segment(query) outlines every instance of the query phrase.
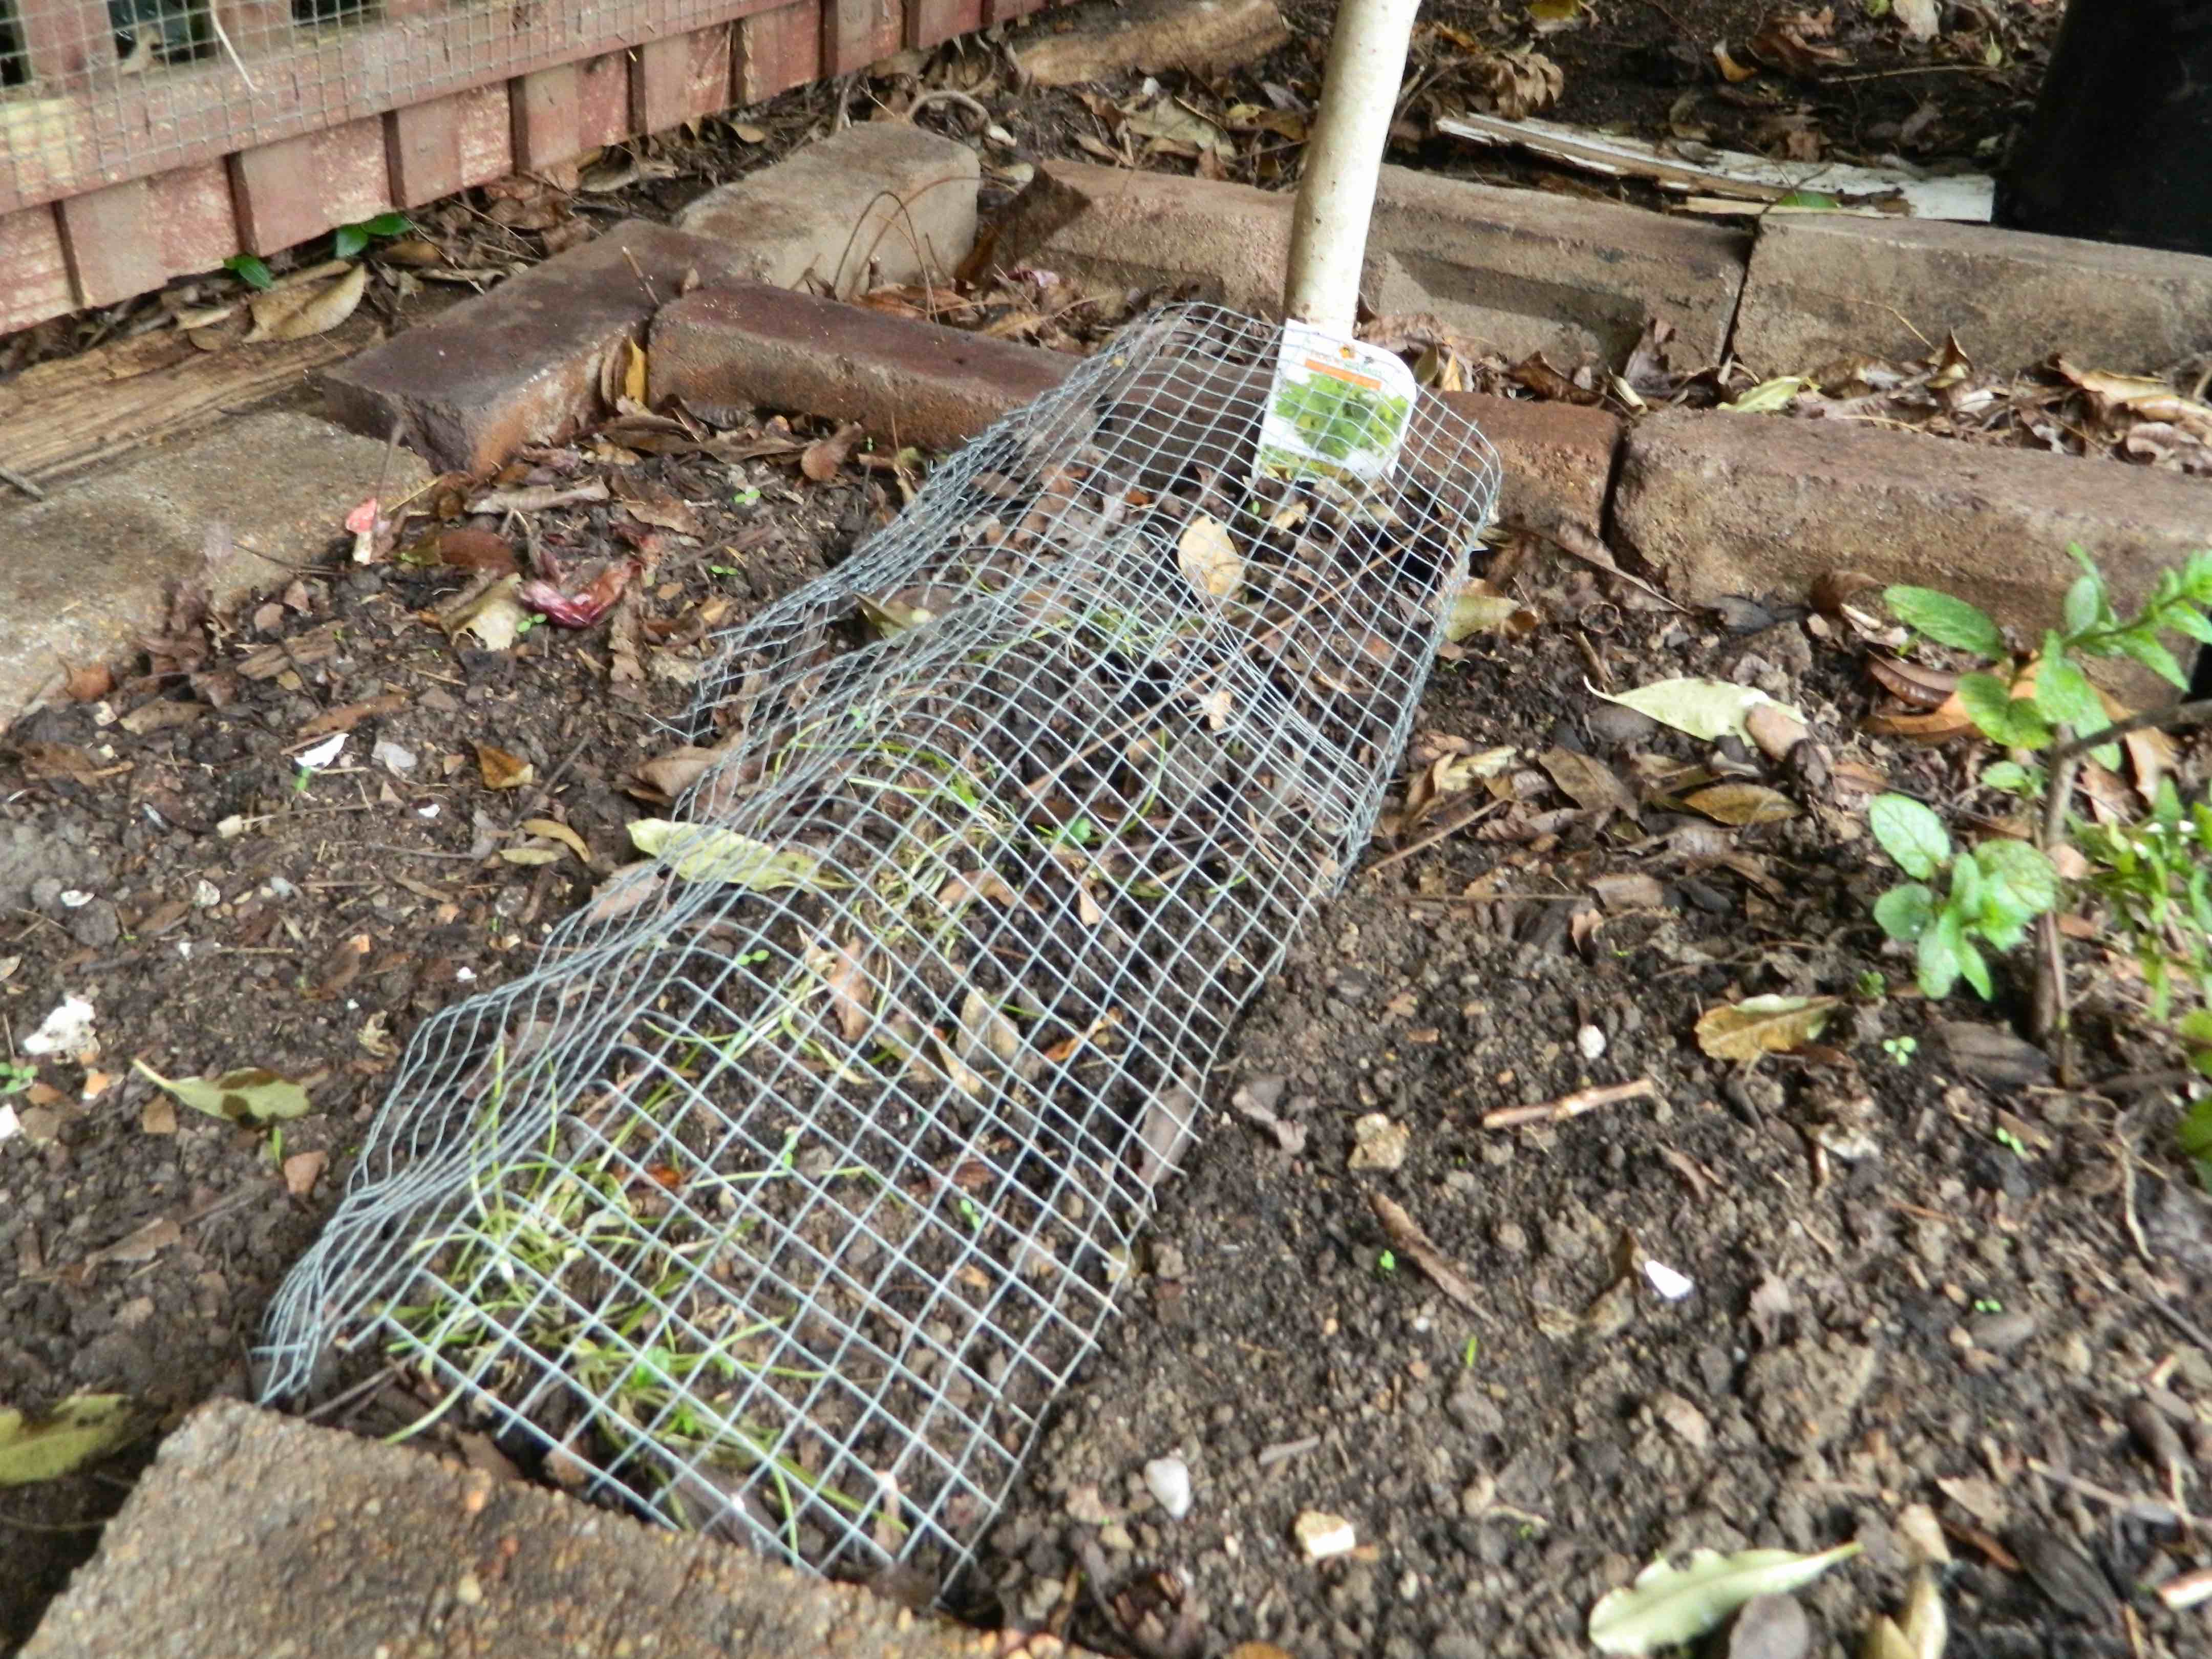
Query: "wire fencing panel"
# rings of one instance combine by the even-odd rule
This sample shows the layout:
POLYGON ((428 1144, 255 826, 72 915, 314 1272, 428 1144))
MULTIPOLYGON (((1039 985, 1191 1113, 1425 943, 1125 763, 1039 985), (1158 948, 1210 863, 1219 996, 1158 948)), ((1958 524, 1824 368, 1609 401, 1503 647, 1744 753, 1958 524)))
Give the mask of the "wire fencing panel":
POLYGON ((1140 322, 1055 392, 1001 422, 935 471, 902 517, 833 574, 773 606, 726 639, 694 714, 720 760, 685 796, 670 841, 558 927, 532 976, 439 1014, 417 1031, 343 1202, 272 1310, 264 1398, 307 1391, 331 1344, 383 1352, 555 1479, 671 1523, 718 1531, 815 1568, 857 1573, 899 1559, 947 1581, 969 1561, 1055 1395, 1091 1345, 1161 1178, 1190 1144, 1204 1079, 1241 1008, 1364 847, 1498 479, 1488 445, 1436 399, 1420 400, 1394 482, 1375 491, 1253 475, 1255 439, 1282 330, 1206 307, 1178 307, 1140 322))
POLYGON ((736 0, 596 0, 588 7, 528 0, 0 0, 0 205, 28 204, 249 149, 276 139, 317 131, 587 54, 708 27, 748 9, 736 0))

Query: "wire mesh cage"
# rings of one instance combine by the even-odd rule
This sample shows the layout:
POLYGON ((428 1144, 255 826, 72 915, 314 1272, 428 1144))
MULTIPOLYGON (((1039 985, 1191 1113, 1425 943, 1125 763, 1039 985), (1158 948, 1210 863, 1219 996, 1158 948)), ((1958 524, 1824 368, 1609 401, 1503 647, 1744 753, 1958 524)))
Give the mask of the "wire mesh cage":
POLYGON ((556 930, 531 976, 434 1016, 415 1035, 342 1205, 274 1304, 264 1352, 265 1399, 306 1395, 333 1344, 404 1362, 453 1411, 557 1480, 664 1522, 718 1532, 818 1570, 854 1574, 901 1561, 948 1583, 969 1562, 1059 1390, 1091 1346, 1160 1182, 1192 1141, 1206 1075, 1249 997, 1365 844, 1498 480, 1494 455, 1474 428, 1432 398, 1415 405, 1394 477, 1377 486, 1272 473, 1258 441, 1282 328, 1192 306, 1145 319, 1051 395, 1006 418, 936 471, 902 515, 836 571, 771 607, 726 639, 695 706, 693 738, 719 756, 638 864, 556 930))

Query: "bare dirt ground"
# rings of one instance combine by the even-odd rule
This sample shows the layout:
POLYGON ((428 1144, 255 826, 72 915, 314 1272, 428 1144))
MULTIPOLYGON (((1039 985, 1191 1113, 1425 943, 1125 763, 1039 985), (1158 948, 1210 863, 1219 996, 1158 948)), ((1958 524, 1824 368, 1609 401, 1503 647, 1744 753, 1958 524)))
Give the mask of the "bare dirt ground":
MULTIPOLYGON (((960 1594, 969 1612, 1129 1653, 1222 1654, 1247 1641, 1305 1655, 1580 1654, 1589 1607, 1656 1551, 1864 1545, 1805 1596, 1817 1652, 1839 1651, 1905 1592, 1905 1507, 1931 1505, 1960 1560, 1948 1580, 1954 1655, 2204 1653, 2204 1613, 2167 1613, 2137 1586, 2203 1562, 2172 1521, 2212 1462, 2212 1208, 2175 1149, 2167 1054, 2137 1035, 2141 988, 2088 927, 2074 941, 2087 1082, 2064 1088, 2022 1040, 2024 970, 2005 963, 1994 1002, 1925 1003, 1869 915, 1888 877, 1865 835, 1867 797, 1899 787, 1962 819, 2002 815, 1965 744, 1923 749, 1868 734, 1869 645, 1833 618, 1753 605, 1692 616, 1544 549, 1512 548, 1491 573, 1536 621, 1526 636, 1478 635, 1437 672, 1407 780, 1458 751, 1516 750, 1483 809, 1386 838, 1253 1008, 1110 1329, 960 1594), (1814 744, 1778 763, 1733 741, 1699 744, 1593 696, 1678 674, 1753 684, 1806 712, 1814 744), (1692 1033, 1709 1009, 1762 992, 1838 998, 1818 1039, 1748 1065, 1708 1056, 1692 1033), (1473 1290, 1455 1301, 1377 1218, 1376 1194, 1401 1204, 1473 1290), (1144 1463, 1174 1452, 1194 1473, 1192 1513, 1170 1522, 1143 1485, 1144 1463), (1291 1541, 1302 1511, 1348 1519, 1358 1547, 1315 1565, 1291 1541), (1489 1127, 1485 1115, 1648 1080, 1648 1088, 1580 1113, 1489 1127), (1707 783, 1757 786, 1762 822, 1727 823, 1683 803, 1707 783), (2195 1472, 2155 1468, 2130 1426, 2147 1410, 2172 1427, 2195 1472), (1363 1118, 1404 1129, 1402 1157, 1351 1168, 1363 1118)), ((428 1012, 526 969, 541 933, 629 854, 624 823, 653 809, 636 768, 664 750, 714 629, 842 558, 901 499, 889 457, 819 453, 763 417, 704 447, 652 454, 635 428, 525 459, 511 486, 611 483, 615 498, 533 512, 527 532, 578 574, 638 562, 614 619, 482 651, 422 618, 471 580, 448 553, 355 569, 334 536, 267 605, 213 618, 186 606, 118 687, 19 722, 0 753, 0 993, 17 1133, 0 1147, 0 1401, 33 1408, 81 1389, 124 1390, 161 1414, 250 1386, 246 1357, 272 1289, 328 1211, 399 1050, 428 1012), (313 1109, 273 1135, 179 1109, 133 1068, 174 1077, 259 1065, 309 1082, 313 1109), (23 1056, 21 1041, 66 994, 93 1004, 101 1052, 80 1064, 23 1056), (345 752, 314 772, 298 756, 343 728, 345 752)), ((2047 15, 1958 7, 1932 46, 1855 14, 1828 33, 1851 64, 1726 82, 1710 50, 1759 32, 1756 8, 1645 2, 1533 41, 1521 22, 1470 14, 1454 26, 1545 52, 1564 69, 1559 119, 1698 125, 1717 143, 1975 155, 2020 112, 2047 15)), ((839 101, 912 94, 895 81, 799 94, 700 143, 610 163, 609 191, 495 193, 426 216, 450 259, 538 257, 559 224, 674 207, 825 125, 839 101)), ((20 1638, 130 1486, 130 1457, 0 1498, 0 1644, 20 1638)), ((968 77, 1015 142, 990 150, 1001 198, 1035 158, 1115 145, 1142 87, 1024 95, 968 77)), ((960 320, 1080 350, 1101 323, 996 289, 960 320)), ((1304 43, 1239 84, 1312 82, 1304 43)), ((1239 143, 1234 177, 1282 167, 1268 144, 1239 143)), ((1415 125, 1407 157, 1468 167, 1415 125)))

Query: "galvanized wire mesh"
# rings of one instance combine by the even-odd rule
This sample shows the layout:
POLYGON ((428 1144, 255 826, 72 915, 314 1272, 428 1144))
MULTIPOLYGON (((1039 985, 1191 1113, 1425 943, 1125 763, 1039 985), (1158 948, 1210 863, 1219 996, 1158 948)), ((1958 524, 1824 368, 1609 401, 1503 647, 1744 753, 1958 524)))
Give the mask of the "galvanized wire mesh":
POLYGON ((676 1525, 711 1528, 817 1569, 858 1572, 898 1559, 947 1579, 969 1562, 1056 1393, 1091 1344, 1159 1180, 1189 1144, 1204 1078, 1247 998, 1364 847, 1498 479, 1489 447, 1449 409, 1421 399, 1395 480, 1374 490, 1252 476, 1255 440, 1280 330, 1203 307, 1159 313, 938 470, 901 517, 836 572, 766 611, 728 638, 695 712, 724 758, 680 803, 681 838, 556 929, 531 977, 441 1013, 416 1033, 345 1199, 272 1310, 264 1397, 301 1394, 328 1343, 384 1350, 550 1475, 676 1525))

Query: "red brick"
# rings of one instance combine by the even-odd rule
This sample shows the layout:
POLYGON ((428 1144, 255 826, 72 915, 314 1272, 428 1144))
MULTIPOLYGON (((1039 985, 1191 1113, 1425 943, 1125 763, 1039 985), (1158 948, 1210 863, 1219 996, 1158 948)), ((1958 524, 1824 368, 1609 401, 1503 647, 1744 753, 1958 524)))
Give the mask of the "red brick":
POLYGON ((1673 596, 1696 604, 1736 593, 1803 599, 1814 580, 1832 569, 1947 589, 2032 635, 2055 622, 2064 590, 2078 573, 2066 550, 2078 542, 2103 565, 2125 609, 2138 601, 2160 569, 2212 543, 2212 482, 2101 459, 2053 455, 1825 422, 1718 412, 1670 411, 1644 421, 1628 435, 1613 507, 1615 535, 1662 576, 1673 596))
POLYGON ((832 75, 852 73, 900 50, 903 36, 903 21, 900 0, 823 0, 821 9, 823 36, 823 73, 832 75))
POLYGON ((657 302, 675 296, 690 269, 708 282, 730 278, 744 251, 646 222, 630 221, 347 362, 323 378, 335 417, 360 432, 383 437, 396 418, 411 447, 441 467, 478 472, 497 466, 525 443, 551 441, 574 430, 599 413, 598 364, 620 338, 641 340, 657 302))
POLYGON ((649 362, 653 401, 675 396, 702 404, 748 404, 862 422, 878 434, 935 449, 953 447, 1009 410, 1058 386, 1075 365, 1068 357, 760 284, 704 288, 665 307, 653 326, 649 362))
POLYGON ((79 306, 105 306, 160 287, 168 273, 161 263, 160 240, 153 216, 152 192, 147 180, 136 179, 65 199, 58 204, 63 244, 79 306))
POLYGON ((1536 403, 1466 392, 1442 393, 1443 403, 1476 426, 1498 453, 1504 469, 1497 515, 1501 521, 1549 534, 1566 526, 1600 535, 1623 430, 1622 422, 1601 410, 1557 403, 1536 403))

